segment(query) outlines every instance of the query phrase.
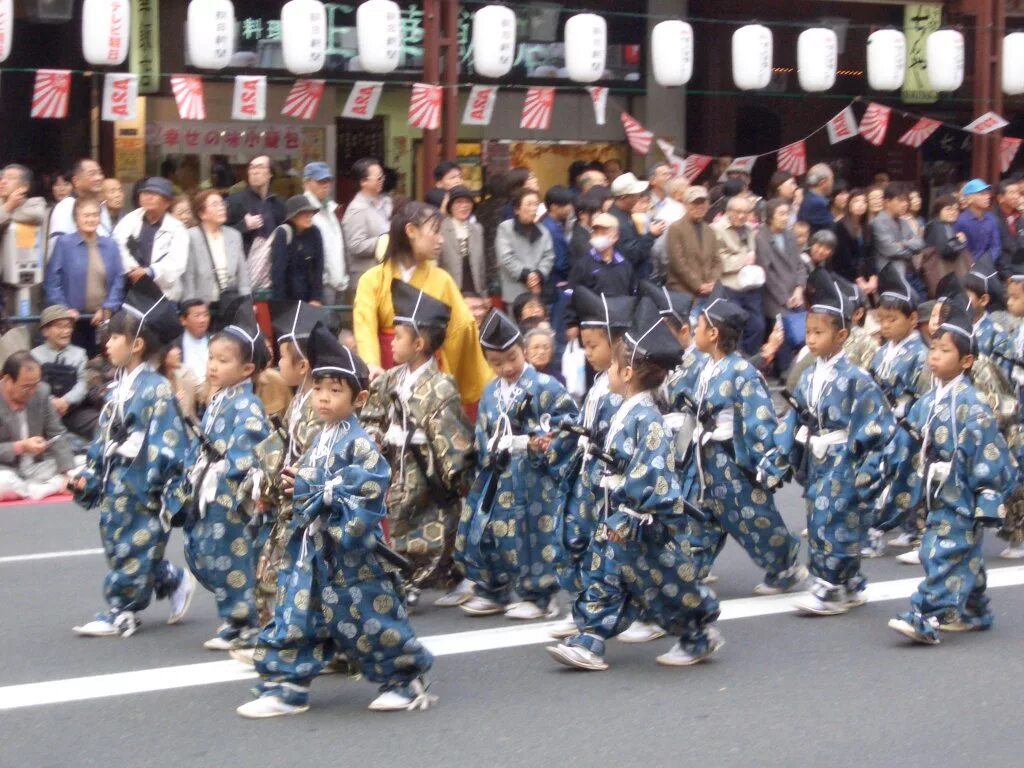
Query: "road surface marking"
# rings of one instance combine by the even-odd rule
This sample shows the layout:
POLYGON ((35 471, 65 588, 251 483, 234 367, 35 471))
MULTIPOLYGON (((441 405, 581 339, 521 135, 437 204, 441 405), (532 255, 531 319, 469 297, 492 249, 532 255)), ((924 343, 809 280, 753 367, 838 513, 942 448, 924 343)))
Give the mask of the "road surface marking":
POLYGON ((93 555, 103 554, 104 550, 101 548, 94 548, 90 549, 74 550, 37 553, 33 554, 0 557, 0 564, 15 563, 20 562, 70 557, 88 556, 93 555))

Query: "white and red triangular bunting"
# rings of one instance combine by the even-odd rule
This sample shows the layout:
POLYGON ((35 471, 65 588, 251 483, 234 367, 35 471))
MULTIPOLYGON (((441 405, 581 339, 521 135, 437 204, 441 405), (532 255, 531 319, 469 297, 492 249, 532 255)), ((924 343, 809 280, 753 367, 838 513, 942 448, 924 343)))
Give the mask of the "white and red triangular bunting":
POLYGON ((858 132, 866 140, 876 146, 880 146, 884 142, 891 114, 891 108, 871 101, 861 121, 858 132))
POLYGON ((241 75, 235 77, 232 105, 232 120, 261 121, 266 120, 266 103, 267 81, 266 76, 260 75, 241 75))
POLYGON ((941 121, 928 118, 922 117, 905 133, 899 138, 898 143, 915 148, 919 148, 941 125, 941 121))
POLYGON ((373 118, 382 93, 383 83, 370 81, 356 81, 353 85, 345 104, 342 116, 346 118, 369 120, 373 118))
POLYGON ((471 90, 463 112, 462 123, 466 125, 485 126, 490 124, 492 118, 498 92, 498 86, 482 85, 474 85, 471 90))
MULTIPOLYGON (((730 171, 741 171, 750 175, 755 164, 759 156, 755 155, 753 156, 745 156, 734 158, 729 167, 730 171)), ((722 177, 726 176, 726 172, 723 172, 722 177)))
POLYGON ((119 74, 107 72, 104 76, 104 81, 101 117, 103 121, 136 120, 137 114, 138 78, 136 74, 125 73, 119 74))
POLYGON ((1001 116, 994 112, 990 111, 980 116, 964 127, 964 130, 970 132, 981 135, 991 133, 1008 125, 1008 121, 1001 116))
POLYGON ((675 148, 673 144, 663 139, 657 139, 656 144, 666 157, 671 157, 675 155, 675 148))
POLYGON ((1000 150, 1001 172, 1007 174, 1019 149, 1024 140, 1017 138, 1003 137, 1000 141, 1000 150))
POLYGON ((548 87, 529 87, 525 96, 521 115, 520 128, 530 130, 546 130, 550 129, 555 93, 555 89, 548 87))
POLYGON ((408 112, 408 121, 410 126, 424 130, 435 130, 439 128, 440 124, 443 90, 441 86, 422 83, 415 83, 412 88, 408 112))
POLYGON ((686 157, 682 175, 687 181, 691 183, 699 177, 709 165, 713 159, 711 156, 696 154, 691 154, 686 157))
POLYGON ((205 120, 206 112, 202 78, 195 75, 175 75, 170 78, 171 86, 180 118, 184 120, 205 120))
POLYGON ((649 151, 654 137, 653 133, 649 131, 638 121, 626 112, 622 112, 620 117, 625 131, 627 140, 631 148, 639 154, 646 155, 649 151))
POLYGON ((848 106, 827 123, 826 127, 830 144, 835 144, 851 138, 857 135, 857 124, 852 107, 848 106))
POLYGON ((606 125, 606 112, 608 93, 608 88, 603 86, 588 86, 587 90, 590 96, 593 106, 596 125, 601 126, 606 125))
POLYGON ((321 79, 297 79, 293 85, 285 101, 281 111, 281 115, 303 120, 311 120, 316 116, 320 102, 325 90, 325 81, 321 79))
POLYGON ((807 168, 806 147, 804 139, 790 144, 780 149, 777 153, 777 169, 791 173, 795 176, 800 176, 806 173, 807 168))
POLYGON ((71 82, 71 72, 66 70, 53 70, 44 69, 36 71, 31 107, 31 118, 55 118, 59 119, 67 117, 71 82))

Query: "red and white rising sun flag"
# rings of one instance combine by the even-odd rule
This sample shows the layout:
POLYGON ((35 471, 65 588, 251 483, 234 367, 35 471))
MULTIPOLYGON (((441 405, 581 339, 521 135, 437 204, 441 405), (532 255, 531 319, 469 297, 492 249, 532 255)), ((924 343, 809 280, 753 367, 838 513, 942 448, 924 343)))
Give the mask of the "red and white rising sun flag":
POLYGON ((137 115, 138 76, 130 73, 105 73, 101 117, 103 121, 135 120, 137 115))
POLYGON ((462 123, 468 125, 486 126, 490 124, 492 117, 498 91, 498 86, 482 85, 474 85, 471 90, 463 112, 462 123))
POLYGON ((880 146, 884 142, 891 114, 891 108, 877 103, 872 102, 868 106, 859 126, 859 134, 866 140, 876 146, 880 146))
POLYGON ((441 86, 421 83, 415 83, 412 88, 410 102, 408 110, 408 122, 411 127, 427 130, 435 130, 439 128, 441 112, 443 90, 441 86))
POLYGON ((325 88, 325 81, 321 79, 298 79, 293 85, 285 101, 281 111, 282 115, 303 120, 311 120, 316 116, 325 88))
POLYGON ((603 86, 588 86, 587 89, 591 99, 594 111, 596 125, 601 126, 606 125, 606 111, 608 92, 608 88, 603 86))
POLYGON ((633 150, 639 154, 645 155, 649 152, 651 144, 654 138, 653 133, 649 131, 640 123, 634 118, 626 112, 621 112, 621 119, 628 143, 633 150))
POLYGON ((692 154, 686 157, 683 173, 684 178, 691 183, 701 175, 711 162, 713 158, 709 156, 697 154, 692 154))
POLYGON ((941 126, 941 121, 931 119, 922 116, 905 134, 899 138, 898 142, 907 146, 918 148, 941 126))
POLYGON ((262 121, 266 119, 266 90, 267 82, 266 77, 261 75, 253 76, 247 75, 243 76, 236 76, 232 105, 232 120, 262 121))
POLYGON ((550 128, 555 92, 554 88, 544 87, 529 87, 526 93, 521 114, 520 128, 530 130, 546 130, 550 128))
POLYGON ((854 113, 852 107, 848 106, 827 123, 826 127, 830 143, 833 145, 853 137, 857 134, 857 125, 854 113))
POLYGON ((1007 174, 1019 149, 1022 143, 1022 139, 1016 138, 1002 137, 1000 143, 1001 172, 1007 174))
POLYGON ((184 120, 206 120, 206 113, 202 79, 195 75, 175 75, 170 78, 171 86, 180 118, 184 120))
POLYGON ((800 176, 806 173, 807 168, 806 149, 805 142, 801 140, 781 148, 777 153, 777 166, 779 170, 785 171, 791 173, 796 176, 800 176))
POLYGON ((31 108, 31 118, 66 118, 68 113, 69 98, 71 83, 71 72, 63 70, 50 70, 45 69, 36 71, 31 108))

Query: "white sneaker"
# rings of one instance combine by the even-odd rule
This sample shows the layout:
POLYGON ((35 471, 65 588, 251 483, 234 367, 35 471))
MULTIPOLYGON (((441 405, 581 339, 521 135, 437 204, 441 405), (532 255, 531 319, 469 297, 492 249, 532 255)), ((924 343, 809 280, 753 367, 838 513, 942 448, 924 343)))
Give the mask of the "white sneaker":
POLYGON ((112 622, 101 619, 96 619, 83 625, 75 626, 71 629, 74 633, 81 636, 96 637, 102 637, 115 636, 120 634, 118 629, 112 622))
POLYGON ((293 705, 285 702, 277 696, 263 696, 259 698, 242 705, 236 709, 237 714, 248 719, 263 719, 287 715, 301 714, 309 710, 309 705, 293 705))
POLYGON ((692 666, 705 660, 724 646, 725 642, 717 629, 712 628, 708 630, 709 647, 702 653, 694 653, 684 650, 678 640, 667 653, 655 657, 657 663, 664 666, 692 666))
POLYGON ((542 609, 533 602, 527 601, 512 604, 506 608, 505 613, 506 618, 517 620, 527 620, 550 619, 555 618, 558 614, 558 606, 553 599, 546 609, 542 609))
POLYGON ((809 533, 809 532, 808 528, 803 528, 800 534, 800 537, 805 540, 808 539, 809 533))
POLYGON ((1006 559, 1020 559, 1024 558, 1024 544, 1017 545, 1009 545, 1000 552, 999 557, 1006 559))
POLYGON ((919 537, 916 535, 908 532, 904 532, 889 540, 888 543, 891 546, 901 548, 916 547, 919 541, 919 537))
POLYGON ((906 565, 920 565, 920 549, 914 549, 899 555, 895 558, 896 562, 906 565))
POLYGON ((119 633, 122 638, 127 638, 132 636, 139 628, 142 622, 135 615, 133 611, 125 611, 120 613, 115 617, 113 622, 119 633))
POLYGON ((427 693, 427 686, 421 679, 417 679, 407 686, 390 690, 379 695, 368 707, 371 711, 399 711, 426 710, 438 701, 438 697, 427 693))
POLYGON ((829 615, 839 615, 847 612, 848 606, 844 600, 824 600, 811 592, 807 592, 806 594, 798 596, 794 601, 795 607, 801 612, 810 615, 824 616, 829 615))
POLYGON ((861 557, 871 559, 881 557, 885 554, 887 545, 883 532, 872 528, 868 532, 868 539, 867 543, 861 550, 861 557))
POLYGON ((956 633, 976 631, 981 631, 983 627, 965 622, 962 618, 958 618, 956 621, 938 625, 938 630, 943 631, 952 632, 956 633))
POLYGON ((503 613, 506 609, 505 605, 481 596, 473 595, 467 600, 459 605, 464 612, 472 616, 485 616, 503 613))
POLYGON ((560 663, 573 668, 591 671, 603 671, 608 669, 608 663, 599 655, 585 648, 578 646, 571 646, 564 644, 560 644, 553 646, 547 646, 546 650, 560 663))
POLYGON ((753 594, 759 596, 768 596, 782 594, 786 592, 795 591, 801 589, 809 574, 808 570, 805 566, 801 565, 796 569, 794 581, 787 587, 782 587, 768 584, 763 582, 754 587, 753 594))
POLYGON ((896 618, 888 620, 888 627, 894 630, 904 636, 914 641, 922 644, 935 645, 940 644, 940 639, 919 633, 915 627, 904 619, 896 618))
POLYGON ((441 608, 455 607, 463 604, 473 597, 473 584, 467 579, 463 579, 456 587, 441 597, 434 601, 433 605, 441 608))
POLYGON ((180 583, 176 590, 170 595, 169 600, 171 609, 171 613, 166 623, 172 625, 177 624, 184 616, 188 610, 195 592, 195 582, 189 571, 185 569, 182 574, 182 578, 180 583))
POLYGON ((229 636, 231 628, 229 624, 225 623, 219 627, 216 635, 203 643, 203 647, 209 650, 220 651, 229 651, 233 648, 234 638, 229 636))
POLYGON ((554 638, 559 639, 564 639, 578 634, 579 630, 571 614, 561 621, 549 630, 549 634, 554 638))
POLYGON ((652 641, 665 636, 666 631, 659 626, 655 624, 639 621, 635 621, 631 626, 617 636, 616 639, 625 643, 643 643, 652 641))
POLYGON ((255 652, 255 648, 231 648, 229 651, 229 656, 233 659, 249 667, 254 667, 255 663, 254 656, 255 652))
POLYGON ((847 609, 861 606, 867 603, 868 601, 865 590, 855 591, 851 591, 844 588, 843 593, 843 597, 844 603, 847 609))
POLYGON ((714 584, 719 581, 719 577, 712 573, 710 573, 701 581, 706 585, 714 584))

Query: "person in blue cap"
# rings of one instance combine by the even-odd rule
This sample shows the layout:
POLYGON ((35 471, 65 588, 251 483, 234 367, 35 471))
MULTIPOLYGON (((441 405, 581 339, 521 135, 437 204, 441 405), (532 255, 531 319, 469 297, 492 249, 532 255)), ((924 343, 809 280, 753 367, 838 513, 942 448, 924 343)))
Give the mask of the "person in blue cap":
POLYGON ((975 178, 967 182, 961 192, 966 202, 967 206, 957 219, 954 228, 955 232, 964 234, 968 250, 974 263, 984 256, 988 256, 994 265, 1001 267, 1002 242, 997 220, 990 210, 992 197, 990 185, 983 180, 975 178))
POLYGON ((326 162, 318 161, 309 163, 305 166, 303 176, 304 194, 310 204, 317 206, 318 210, 313 217, 313 224, 321 234, 324 267, 322 292, 324 305, 330 306, 343 303, 344 295, 349 286, 349 279, 345 254, 345 249, 340 219, 337 213, 339 207, 333 198, 335 174, 326 162))

